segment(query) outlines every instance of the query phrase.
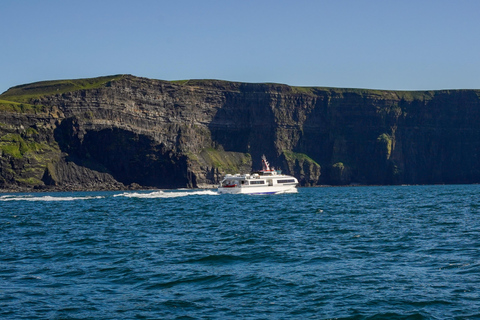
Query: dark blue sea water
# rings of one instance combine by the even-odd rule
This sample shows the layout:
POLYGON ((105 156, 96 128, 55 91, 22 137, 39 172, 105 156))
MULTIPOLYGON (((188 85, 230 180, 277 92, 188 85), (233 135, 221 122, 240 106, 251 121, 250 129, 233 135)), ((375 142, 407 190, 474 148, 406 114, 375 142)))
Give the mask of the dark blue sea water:
POLYGON ((378 187, 302 188, 298 193, 268 196, 220 195, 208 190, 191 190, 130 192, 100 192, 0 194, 0 318, 9 319, 357 319, 480 319, 480 185, 451 186, 400 186, 378 187))

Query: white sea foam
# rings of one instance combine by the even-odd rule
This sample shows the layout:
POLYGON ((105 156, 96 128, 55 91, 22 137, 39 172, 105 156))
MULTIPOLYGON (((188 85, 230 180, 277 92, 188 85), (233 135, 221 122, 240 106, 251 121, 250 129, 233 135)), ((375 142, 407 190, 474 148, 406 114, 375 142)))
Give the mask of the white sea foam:
POLYGON ((20 196, 12 195, 2 195, 4 196, 0 196, 0 201, 70 201, 81 200, 98 199, 105 198, 102 196, 97 196, 75 197, 67 197, 45 196, 40 196, 24 195, 20 196))
MULTIPOLYGON (((137 192, 127 192, 120 194, 115 195, 115 197, 141 198, 173 198, 189 196, 196 195, 219 195, 219 193, 211 190, 207 190, 191 191, 179 190, 181 191, 170 191, 166 192, 162 191, 157 191, 145 193, 137 192)), ((185 189, 188 190, 190 189, 185 189)))
POLYGON ((294 189, 290 189, 283 192, 283 193, 287 194, 285 193, 290 193, 288 194, 293 193, 298 193, 298 189, 296 188, 292 188, 294 189))

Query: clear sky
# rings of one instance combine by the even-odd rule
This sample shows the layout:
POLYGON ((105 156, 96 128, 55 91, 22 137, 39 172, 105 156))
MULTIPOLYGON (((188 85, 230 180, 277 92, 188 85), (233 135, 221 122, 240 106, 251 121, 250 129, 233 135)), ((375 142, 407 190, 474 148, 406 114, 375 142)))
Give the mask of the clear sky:
POLYGON ((272 82, 298 86, 316 86, 408 90, 451 89, 480 89, 480 0, 202 0, 40 0, 0 0, 0 93, 15 85, 45 80, 84 78, 126 73, 149 78, 169 80, 190 79, 217 79, 247 82, 272 82))

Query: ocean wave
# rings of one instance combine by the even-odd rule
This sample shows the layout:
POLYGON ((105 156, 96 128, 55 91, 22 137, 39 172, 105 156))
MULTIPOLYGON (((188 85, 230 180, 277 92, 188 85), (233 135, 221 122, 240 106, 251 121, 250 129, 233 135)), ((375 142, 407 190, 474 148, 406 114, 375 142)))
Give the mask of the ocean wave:
POLYGON ((196 195, 219 195, 219 193, 215 191, 209 190, 191 191, 187 191, 181 190, 179 191, 171 191, 167 192, 161 191, 157 191, 146 193, 135 192, 131 193, 132 192, 127 192, 120 194, 114 195, 114 197, 140 198, 152 199, 153 198, 173 198, 189 196, 196 195))
POLYGON ((0 201, 71 201, 80 200, 101 199, 105 197, 103 196, 76 196, 78 197, 70 196, 65 197, 59 196, 42 196, 24 195, 20 196, 16 195, 2 195, 4 196, 0 196, 0 201))

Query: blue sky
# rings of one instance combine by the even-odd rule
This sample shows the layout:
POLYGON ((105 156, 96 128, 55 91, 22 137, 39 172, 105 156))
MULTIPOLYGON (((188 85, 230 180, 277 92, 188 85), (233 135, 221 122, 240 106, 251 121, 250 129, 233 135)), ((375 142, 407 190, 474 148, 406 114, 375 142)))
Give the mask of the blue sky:
POLYGON ((112 0, 84 0, 80 1, 52 0, 2 0, 0 6, 0 93, 15 85, 45 80, 83 78, 126 73, 149 78, 169 80, 188 79, 217 79, 247 82, 272 82, 293 85, 406 90, 455 89, 480 89, 480 0, 291 0, 138 0, 134 1, 112 0))

